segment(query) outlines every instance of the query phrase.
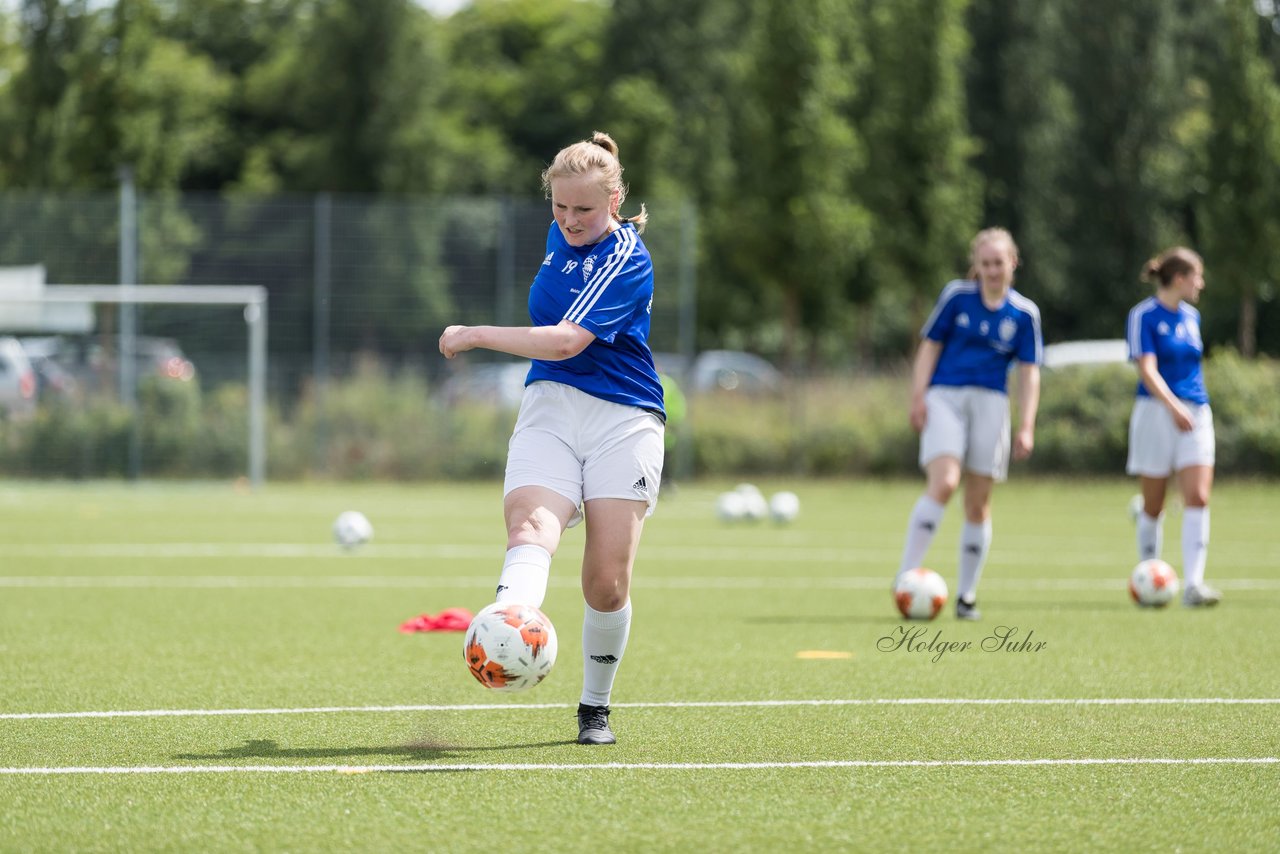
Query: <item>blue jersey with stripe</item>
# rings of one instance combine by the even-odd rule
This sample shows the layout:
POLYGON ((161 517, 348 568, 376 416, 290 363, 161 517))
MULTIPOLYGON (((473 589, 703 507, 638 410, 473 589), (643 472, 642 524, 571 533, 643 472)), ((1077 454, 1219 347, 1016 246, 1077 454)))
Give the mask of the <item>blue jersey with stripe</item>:
MULTIPOLYGON (((1198 310, 1184 302, 1180 302, 1176 311, 1168 308, 1154 297, 1149 297, 1132 308, 1128 314, 1127 337, 1130 359, 1135 361, 1145 354, 1155 354, 1158 373, 1177 398, 1198 404, 1207 404, 1209 400, 1202 372, 1203 345, 1201 336, 1198 310)), ((1138 397, 1152 397, 1150 393, 1139 379, 1136 392, 1138 397)))
POLYGON ((664 412, 662 388, 648 343, 654 286, 653 269, 650 256, 633 224, 625 223, 594 245, 575 247, 566 242, 558 225, 553 222, 547 237, 545 258, 531 287, 528 304, 533 326, 554 326, 566 319, 592 332, 596 337, 579 355, 560 361, 534 360, 525 384, 543 380, 566 384, 602 400, 664 412))
POLYGON ((1032 301, 1010 288, 1002 304, 994 310, 987 308, 983 302, 978 281, 954 280, 946 285, 921 332, 922 337, 941 343, 942 349, 930 384, 945 386, 978 386, 1007 394, 1007 377, 1012 360, 1038 365, 1042 362, 1043 348, 1039 310, 1032 301))

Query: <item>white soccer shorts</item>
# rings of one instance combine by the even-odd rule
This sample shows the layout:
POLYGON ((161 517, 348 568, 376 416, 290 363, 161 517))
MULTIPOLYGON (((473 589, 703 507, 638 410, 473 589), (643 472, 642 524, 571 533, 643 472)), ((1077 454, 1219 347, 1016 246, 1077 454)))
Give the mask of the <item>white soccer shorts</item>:
MULTIPOLYGON (((664 422, 654 413, 640 408, 601 400, 562 383, 539 381, 526 387, 509 447, 503 495, 524 486, 542 486, 559 493, 581 508, 584 502, 602 497, 644 501, 648 504, 646 515, 653 514, 658 499, 664 450, 664 422)), ((580 512, 569 524, 580 522, 580 512)))
POLYGON ((1192 415, 1194 426, 1191 431, 1184 432, 1177 429, 1171 412, 1163 403, 1153 398, 1142 397, 1136 399, 1131 415, 1129 430, 1129 450, 1126 470, 1129 475, 1162 478, 1192 466, 1213 466, 1215 462, 1215 435, 1212 412, 1208 404, 1201 405, 1183 401, 1192 415))
POLYGON ((927 417, 920 441, 919 463, 922 468, 935 459, 944 456, 951 456, 961 461, 965 470, 1001 481, 1006 480, 1010 450, 1010 418, 1008 396, 998 391, 976 386, 955 387, 947 386, 932 386, 926 393, 927 417))

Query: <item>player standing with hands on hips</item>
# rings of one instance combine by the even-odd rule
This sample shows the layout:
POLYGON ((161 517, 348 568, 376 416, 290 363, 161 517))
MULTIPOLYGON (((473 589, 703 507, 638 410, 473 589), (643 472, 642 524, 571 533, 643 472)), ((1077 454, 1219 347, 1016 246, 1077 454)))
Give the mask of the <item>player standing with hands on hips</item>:
POLYGON ((1013 459, 1026 459, 1033 450, 1043 348, 1039 311, 1033 302, 1011 288, 1019 254, 1011 234, 1001 227, 979 231, 972 241, 970 279, 950 281, 944 288, 921 333, 922 339, 914 362, 910 411, 911 426, 921 434, 919 462, 926 475, 926 489, 911 511, 898 577, 921 565, 951 497, 964 477, 964 522, 960 543, 956 617, 969 620, 980 619, 975 594, 992 539, 990 506, 994 483, 1006 479, 1010 447, 1010 415, 1007 380, 1011 362, 1018 360, 1018 428, 1012 439, 1013 459))
POLYGON ((579 744, 611 744, 616 740, 608 722, 611 689, 631 628, 630 580, 643 525, 656 506, 662 469, 665 419, 663 393, 648 342, 654 282, 651 258, 639 236, 648 217, 642 205, 639 215, 624 219, 618 214, 626 194, 616 142, 599 131, 592 138, 563 148, 542 175, 543 189, 551 200, 554 221, 547 236, 545 257, 532 284, 528 301, 531 327, 449 326, 442 334, 438 347, 446 359, 479 347, 533 360, 509 449, 504 484, 507 550, 496 599, 541 607, 547 588, 550 564, 565 529, 585 519, 585 551, 580 579, 585 600, 583 631, 584 684, 578 709, 579 744))
POLYGON ((1129 428, 1128 474, 1139 476, 1144 507, 1137 520, 1137 542, 1140 561, 1160 557, 1164 501, 1169 478, 1176 473, 1184 502, 1182 533, 1184 588, 1182 604, 1193 607, 1216 605, 1222 594, 1203 582, 1210 526, 1208 506, 1215 466, 1215 432, 1202 369, 1203 347, 1197 310, 1189 303, 1196 303, 1204 286, 1203 263, 1199 255, 1186 247, 1172 247, 1147 263, 1142 277, 1156 285, 1156 293, 1130 309, 1127 326, 1129 358, 1137 362, 1139 381, 1129 428))

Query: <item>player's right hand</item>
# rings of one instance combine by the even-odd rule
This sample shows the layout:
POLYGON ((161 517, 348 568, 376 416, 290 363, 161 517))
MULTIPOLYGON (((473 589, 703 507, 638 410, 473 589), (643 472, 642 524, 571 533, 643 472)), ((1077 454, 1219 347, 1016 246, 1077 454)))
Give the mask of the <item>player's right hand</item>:
POLYGON ((1195 426, 1193 417, 1185 405, 1178 401, 1171 408, 1171 412, 1175 425, 1180 432, 1190 432, 1195 426))
POLYGON ((923 398, 918 399, 913 399, 911 406, 909 415, 911 426, 917 433, 922 432, 927 420, 927 407, 923 398))
POLYGON ((454 325, 446 328, 439 339, 439 350, 447 359, 451 359, 456 355, 471 348, 465 345, 462 336, 468 327, 461 325, 454 325))

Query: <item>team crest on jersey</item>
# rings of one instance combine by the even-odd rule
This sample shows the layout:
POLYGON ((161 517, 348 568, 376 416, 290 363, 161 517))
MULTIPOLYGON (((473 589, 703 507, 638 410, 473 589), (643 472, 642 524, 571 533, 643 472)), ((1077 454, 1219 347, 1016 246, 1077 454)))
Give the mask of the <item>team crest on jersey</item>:
POLYGON ((1157 331, 1159 335, 1166 336, 1170 333, 1170 328, 1167 322, 1163 321, 1160 321, 1157 326, 1157 331))
POLYGON ((595 255, 590 255, 582 262, 582 271, 584 282, 589 279, 594 269, 595 261, 595 255))
POLYGON ((541 266, 550 266, 554 255, 554 251, 547 254, 541 266))
POLYGON ((956 325, 961 328, 968 328, 970 324, 969 316, 963 312, 956 316, 956 325))
POLYGON ((1017 330, 1017 322, 1012 318, 1006 317, 1000 321, 998 328, 998 334, 1001 340, 1008 342, 1014 338, 1017 330))

